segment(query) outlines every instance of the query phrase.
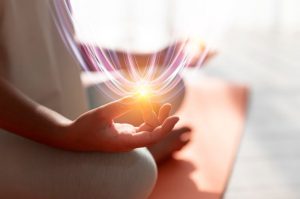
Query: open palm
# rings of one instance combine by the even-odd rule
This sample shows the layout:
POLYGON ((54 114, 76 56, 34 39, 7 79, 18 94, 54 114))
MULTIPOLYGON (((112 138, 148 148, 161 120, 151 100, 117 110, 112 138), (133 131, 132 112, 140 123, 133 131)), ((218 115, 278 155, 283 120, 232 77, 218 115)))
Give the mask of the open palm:
POLYGON ((66 136, 70 147, 67 149, 79 151, 96 151, 115 152, 128 151, 135 148, 148 146, 158 142, 170 132, 171 132, 178 120, 178 117, 168 117, 172 106, 169 104, 164 104, 160 109, 158 115, 149 107, 142 106, 142 111, 144 120, 143 124, 137 127, 124 123, 114 123, 113 119, 119 117, 137 106, 140 102, 132 97, 126 97, 87 112, 82 115, 68 126, 66 136))

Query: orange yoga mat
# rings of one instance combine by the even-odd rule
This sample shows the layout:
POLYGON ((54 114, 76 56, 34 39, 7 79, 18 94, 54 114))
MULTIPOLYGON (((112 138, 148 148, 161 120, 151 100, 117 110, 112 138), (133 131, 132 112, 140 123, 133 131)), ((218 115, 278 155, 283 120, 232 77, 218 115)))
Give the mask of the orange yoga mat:
POLYGON ((245 86, 237 85, 219 80, 203 77, 201 77, 196 80, 186 80, 187 90, 183 103, 177 114, 181 119, 180 125, 189 125, 193 130, 191 142, 183 149, 174 156, 174 158, 166 162, 159 167, 158 181, 150 199, 213 199, 222 198, 230 176, 239 145, 244 126, 246 112, 248 91, 245 86))

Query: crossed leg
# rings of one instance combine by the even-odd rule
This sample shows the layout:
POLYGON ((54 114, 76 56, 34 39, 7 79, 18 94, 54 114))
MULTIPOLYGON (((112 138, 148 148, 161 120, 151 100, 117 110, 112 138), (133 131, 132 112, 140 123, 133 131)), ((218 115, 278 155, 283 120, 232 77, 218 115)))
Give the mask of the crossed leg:
POLYGON ((139 199, 148 197, 152 190, 156 181, 157 171, 155 162, 149 152, 145 148, 136 149, 130 152, 122 153, 78 153, 59 150, 42 145, 4 131, 0 131, 0 194, 1 198, 12 199, 36 199, 40 198, 45 199, 94 199, 101 198, 118 199, 135 198, 139 199))

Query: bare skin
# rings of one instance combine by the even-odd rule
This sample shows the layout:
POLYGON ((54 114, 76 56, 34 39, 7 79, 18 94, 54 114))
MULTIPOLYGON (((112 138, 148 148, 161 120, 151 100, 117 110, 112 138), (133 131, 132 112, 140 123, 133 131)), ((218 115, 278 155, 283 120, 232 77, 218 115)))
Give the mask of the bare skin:
MULTIPOLYGON (((128 124, 113 123, 113 119, 125 113, 133 108, 138 103, 134 97, 127 97, 105 105, 85 113, 80 116, 74 121, 70 120, 55 112, 34 102, 28 98, 3 79, 0 79, 0 127, 14 133, 41 143, 51 146, 68 150, 79 151, 99 151, 112 152, 129 151, 135 148, 152 145, 157 142, 170 133, 179 119, 178 117, 168 117, 170 108, 170 105, 163 105, 160 109, 159 114, 152 117, 144 117, 152 119, 147 121, 138 128, 128 124)), ((146 111, 142 114, 153 114, 155 113, 146 111)))
MULTIPOLYGON (((145 119, 144 123, 138 127, 127 124, 114 123, 113 120, 123 114, 130 110, 139 103, 134 98, 130 97, 124 98, 87 112, 83 114, 75 120, 72 121, 49 109, 36 103, 23 94, 6 81, 0 77, 0 127, 16 134, 53 147, 76 151, 104 151, 111 152, 128 151, 138 147, 143 147, 147 146, 155 159, 159 163, 171 156, 175 151, 179 150, 188 143, 191 130, 186 127, 173 130, 173 129, 179 118, 177 117, 168 117, 172 106, 168 104, 163 105, 157 115, 149 108, 142 111, 145 119)), ((137 55, 140 61, 147 60, 150 55, 137 55)), ((4 64, 0 59, 0 64, 4 64)))
POLYGON ((0 78, 0 111, 0 127, 16 134, 53 147, 69 150, 78 151, 101 151, 112 152, 129 151, 135 148, 148 146, 155 159, 158 163, 170 156, 173 152, 179 149, 185 145, 187 141, 180 138, 183 134, 189 133, 189 129, 181 129, 172 131, 179 118, 177 117, 169 117, 171 106, 170 104, 166 104, 161 107, 157 115, 152 111, 147 110, 142 112, 146 121, 138 128, 128 124, 113 123, 113 119, 125 113, 133 108, 138 103, 134 97, 127 97, 92 110, 85 113, 73 121, 70 120, 55 112, 32 101, 4 80, 0 78))
POLYGON ((149 147, 148 148, 151 153, 159 166, 162 163, 170 158, 171 158, 173 153, 182 149, 185 145, 189 143, 191 134, 191 129, 188 127, 181 127, 183 128, 178 128, 173 130, 173 131, 160 141, 157 143, 149 147))
MULTIPOLYGON (((149 151, 151 152, 157 163, 161 163, 165 160, 172 156, 173 153, 179 150, 185 146, 188 142, 190 138, 191 130, 187 127, 183 127, 176 129, 162 139, 157 143, 148 147, 149 151)), ((140 71, 143 71, 147 65, 149 60, 153 55, 152 53, 139 54, 135 53, 131 55, 135 58, 135 60, 140 71)), ((163 60, 165 59, 168 49, 172 48, 176 51, 180 49, 182 42, 177 42, 157 52, 156 51, 157 57, 161 57, 156 62, 157 67, 163 67, 163 60)), ((123 69, 127 70, 127 65, 125 61, 126 59, 127 53, 120 51, 116 51, 114 50, 123 69)), ((194 56, 192 58, 189 63, 190 66, 195 66, 198 60, 202 56, 200 49, 198 52, 194 52, 194 56)), ((215 56, 216 52, 210 50, 205 58, 204 63, 205 63, 215 56)), ((111 49, 101 49, 105 51, 103 52, 110 53, 111 49)), ((151 118, 151 113, 146 115, 151 118)), ((154 122, 148 120, 149 123, 154 122)), ((127 76, 130 77, 130 75, 127 76)))
MULTIPOLYGON (((187 126, 175 129, 169 134, 157 143, 153 145, 148 147, 149 150, 155 159, 158 164, 162 163, 166 160, 171 157, 173 153, 182 149, 190 140, 192 130, 187 126)), ((146 66, 149 59, 154 53, 150 53, 148 54, 133 54, 137 63, 137 64, 141 71, 146 66)), ((157 65, 162 67, 164 58, 167 52, 168 48, 180 49, 181 42, 179 42, 171 45, 164 49, 155 53, 162 59, 158 59, 157 65)), ((192 67, 195 66, 198 60, 201 56, 202 51, 199 51, 194 54, 188 65, 192 67)), ((124 57, 126 57, 126 53, 120 51, 116 51, 120 62, 124 69, 127 69, 124 57)), ((216 51, 209 51, 204 60, 204 64, 213 58, 217 53, 216 51)), ((111 51, 108 48, 107 51, 111 51)))

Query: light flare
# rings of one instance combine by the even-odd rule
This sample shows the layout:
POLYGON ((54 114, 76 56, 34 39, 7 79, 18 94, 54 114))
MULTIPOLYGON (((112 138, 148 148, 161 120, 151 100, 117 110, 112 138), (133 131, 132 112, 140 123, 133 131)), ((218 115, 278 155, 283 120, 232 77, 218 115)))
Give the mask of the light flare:
POLYGON ((138 92, 139 96, 145 98, 143 97, 148 97, 149 95, 150 94, 148 89, 144 87, 140 88, 139 88, 138 92))
POLYGON ((122 96, 136 94, 142 99, 148 99, 152 97, 162 96, 172 92, 169 96, 173 97, 180 92, 177 88, 180 79, 179 75, 194 57, 195 53, 200 55, 197 62, 198 67, 201 66, 207 54, 209 48, 204 44, 202 40, 188 39, 173 40, 173 44, 165 50, 165 55, 163 58, 158 54, 153 54, 148 61, 148 65, 142 75, 138 69, 139 66, 133 55, 127 52, 123 59, 127 68, 126 72, 121 68, 125 67, 120 63, 120 58, 115 51, 105 49, 92 42, 79 41, 73 31, 73 27, 77 27, 83 35, 91 35, 96 38, 97 34, 93 31, 94 26, 85 25, 84 27, 81 27, 72 14, 72 7, 69 0, 54 0, 54 15, 58 29, 64 41, 80 64, 84 71, 89 72, 101 73, 105 75, 108 80, 103 82, 108 89, 106 90, 102 89, 102 92, 108 96, 122 96), (163 63, 163 67, 158 67, 159 63, 163 63))

